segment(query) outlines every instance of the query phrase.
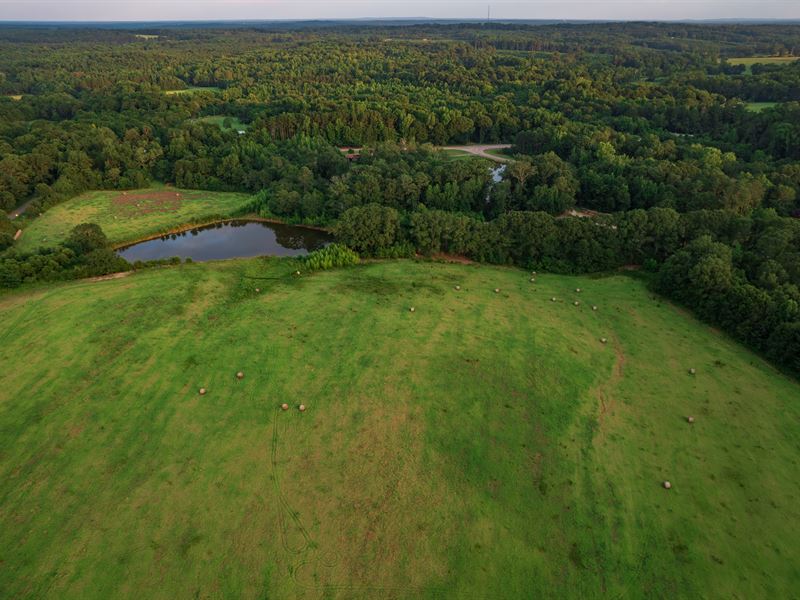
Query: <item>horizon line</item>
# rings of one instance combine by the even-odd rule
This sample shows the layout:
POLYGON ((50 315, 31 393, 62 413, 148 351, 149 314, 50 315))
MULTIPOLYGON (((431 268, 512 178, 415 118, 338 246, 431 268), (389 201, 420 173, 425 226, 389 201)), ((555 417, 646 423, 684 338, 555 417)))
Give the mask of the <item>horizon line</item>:
POLYGON ((118 24, 135 23, 140 24, 201 23, 289 23, 334 22, 352 22, 356 21, 369 22, 392 21, 425 21, 429 22, 444 21, 460 23, 474 22, 479 23, 552 22, 601 23, 693 23, 730 21, 769 22, 800 22, 800 16, 777 18, 751 17, 715 17, 693 18, 651 19, 620 18, 612 19, 582 18, 495 18, 489 19, 478 17, 410 17, 404 16, 388 17, 337 17, 268 19, 258 18, 224 19, 135 19, 116 20, 72 19, 47 20, 29 19, 0 19, 0 24, 118 24))

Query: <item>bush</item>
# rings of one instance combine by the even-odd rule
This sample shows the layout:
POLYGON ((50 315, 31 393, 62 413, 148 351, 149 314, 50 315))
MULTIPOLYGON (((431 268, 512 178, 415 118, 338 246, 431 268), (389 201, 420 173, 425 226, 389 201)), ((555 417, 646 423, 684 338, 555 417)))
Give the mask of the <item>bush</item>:
POLYGON ((351 266, 359 263, 360 259, 357 253, 344 245, 338 244, 332 244, 313 252, 304 258, 306 268, 310 270, 323 270, 351 266))

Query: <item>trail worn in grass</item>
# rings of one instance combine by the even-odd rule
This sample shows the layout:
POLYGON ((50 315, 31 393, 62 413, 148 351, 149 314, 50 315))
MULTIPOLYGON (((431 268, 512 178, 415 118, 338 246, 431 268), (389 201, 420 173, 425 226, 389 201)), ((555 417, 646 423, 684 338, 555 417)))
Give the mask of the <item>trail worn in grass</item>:
POLYGON ((72 227, 81 223, 91 222, 100 225, 112 243, 118 244, 160 234, 190 223, 200 223, 217 218, 222 218, 239 214, 252 199, 248 194, 178 189, 163 186, 137 190, 119 191, 97 191, 87 193, 55 206, 29 223, 16 247, 24 251, 30 251, 42 246, 54 246, 65 239, 72 227))
POLYGON ((0 296, 0 598, 205 597, 300 598, 791 597, 800 586, 800 466, 800 387, 739 346, 647 292, 640 282, 625 276, 599 278, 540 275, 534 285, 523 271, 482 266, 390 261, 296 277, 292 261, 260 259, 179 266, 108 281, 72 283, 0 296))

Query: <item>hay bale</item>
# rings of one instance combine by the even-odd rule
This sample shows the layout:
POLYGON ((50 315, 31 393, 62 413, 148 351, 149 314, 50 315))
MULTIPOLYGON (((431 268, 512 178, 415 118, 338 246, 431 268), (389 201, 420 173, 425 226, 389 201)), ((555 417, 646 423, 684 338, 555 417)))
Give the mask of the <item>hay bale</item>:
POLYGON ((244 373, 240 371, 236 374, 237 379, 242 380, 244 376, 244 373))
POLYGON ((694 375, 696 374, 696 369, 694 368, 692 368, 689 370, 689 374, 694 375))
POLYGON ((204 388, 200 388, 199 390, 199 394, 202 396, 206 394, 207 392, 208 391, 204 388))
POLYGON ((598 309, 599 308, 595 305, 593 305, 592 308, 593 311, 597 311, 598 309))
POLYGON ((606 344, 608 340, 606 339, 608 338, 601 338, 601 340, 600 340, 602 344, 606 344))
POLYGON ((256 293, 260 293, 261 289, 260 291, 260 288, 256 288, 255 291, 256 293))
POLYGON ((692 416, 688 416, 687 419, 687 421, 689 424, 693 424, 695 420, 696 419, 692 416))
POLYGON ((305 412, 306 408, 307 407, 303 404, 300 404, 298 408, 300 412, 305 412))
POLYGON ((532 271, 532 275, 535 276, 537 275, 537 272, 536 271, 532 271))
POLYGON ((410 307, 409 311, 413 313, 414 311, 415 313, 415 307, 410 307))
POLYGON ((556 297, 552 297, 551 300, 552 302, 556 302, 557 301, 556 297))
POLYGON ((455 288, 456 291, 460 291, 461 290, 461 286, 460 285, 456 285, 455 288))
POLYGON ((296 276, 299 276, 301 273, 298 269, 295 273, 296 276))
POLYGON ((287 403, 283 403, 282 405, 281 403, 281 409, 284 411, 288 410, 289 406, 287 403))
POLYGON ((499 293, 500 291, 500 289, 499 288, 495 288, 494 291, 495 293, 499 293))
POLYGON ((662 485, 663 485, 664 489, 668 489, 667 490, 671 489, 672 486, 670 482, 668 481, 664 481, 662 485))
POLYGON ((533 276, 530 280, 531 283, 535 283, 536 280, 533 276))
POLYGON ((574 306, 579 306, 580 302, 579 304, 579 301, 574 301, 574 306))
POLYGON ((581 288, 576 288, 576 293, 581 293, 581 288))

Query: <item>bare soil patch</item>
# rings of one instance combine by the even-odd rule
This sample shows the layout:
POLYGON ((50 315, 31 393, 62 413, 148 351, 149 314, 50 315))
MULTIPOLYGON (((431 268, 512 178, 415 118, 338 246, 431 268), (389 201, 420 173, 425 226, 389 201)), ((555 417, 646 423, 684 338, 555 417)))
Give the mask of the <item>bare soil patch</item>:
POLYGON ((180 192, 166 191, 139 193, 134 194, 123 192, 112 199, 112 207, 114 212, 120 216, 132 217, 153 214, 174 212, 181 208, 184 197, 180 192))

